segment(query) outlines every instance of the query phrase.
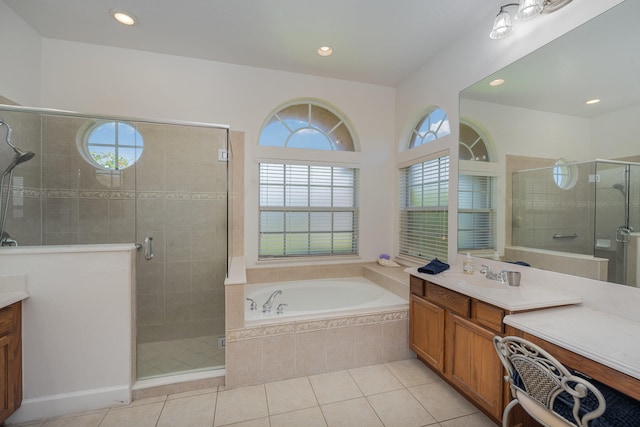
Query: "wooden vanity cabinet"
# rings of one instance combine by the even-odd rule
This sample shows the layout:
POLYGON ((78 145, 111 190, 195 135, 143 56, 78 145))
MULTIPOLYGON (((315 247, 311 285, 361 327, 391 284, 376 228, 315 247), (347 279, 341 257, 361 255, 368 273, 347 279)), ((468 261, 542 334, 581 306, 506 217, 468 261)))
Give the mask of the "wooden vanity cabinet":
POLYGON ((495 420, 500 421, 504 405, 503 398, 505 391, 502 365, 495 351, 492 337, 503 332, 502 319, 506 312, 499 308, 413 276, 410 276, 411 295, 410 300, 409 345, 423 362, 427 364, 495 420))
POLYGON ((22 399, 22 369, 21 310, 22 306, 20 301, 9 306, 0 309, 0 425, 20 407, 22 399))
POLYGON ((444 334, 445 310, 440 307, 414 295, 411 295, 410 302, 410 318, 412 319, 409 325, 409 338, 410 348, 423 360, 440 372, 444 371, 444 343, 445 339, 444 334))

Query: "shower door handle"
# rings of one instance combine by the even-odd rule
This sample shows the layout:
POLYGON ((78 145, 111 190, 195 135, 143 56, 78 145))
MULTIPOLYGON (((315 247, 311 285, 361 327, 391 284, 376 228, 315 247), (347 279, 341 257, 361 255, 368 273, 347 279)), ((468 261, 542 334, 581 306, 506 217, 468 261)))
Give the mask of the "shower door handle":
POLYGON ((154 258, 153 242, 153 238, 151 237, 146 237, 144 246, 145 248, 145 259, 148 261, 154 258))
POLYGON ((145 237, 144 243, 143 245, 139 244, 136 244, 136 248, 139 250, 143 248, 144 248, 144 255, 146 260, 149 261, 154 258, 153 241, 153 237, 145 237))
POLYGON ((624 243, 628 243, 629 241, 631 231, 630 229, 623 226, 619 227, 616 232, 616 241, 619 242, 624 243))

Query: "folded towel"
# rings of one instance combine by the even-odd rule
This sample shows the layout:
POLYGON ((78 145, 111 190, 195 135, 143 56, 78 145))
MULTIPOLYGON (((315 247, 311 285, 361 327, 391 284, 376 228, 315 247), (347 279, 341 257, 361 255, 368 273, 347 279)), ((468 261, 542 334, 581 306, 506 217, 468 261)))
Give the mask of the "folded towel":
POLYGON ((423 267, 418 268, 418 272, 422 273, 435 275, 440 273, 450 268, 449 264, 440 261, 436 258, 423 267))
POLYGON ((516 265, 531 267, 530 266, 530 264, 526 262, 522 261, 517 261, 513 262, 509 262, 516 265))

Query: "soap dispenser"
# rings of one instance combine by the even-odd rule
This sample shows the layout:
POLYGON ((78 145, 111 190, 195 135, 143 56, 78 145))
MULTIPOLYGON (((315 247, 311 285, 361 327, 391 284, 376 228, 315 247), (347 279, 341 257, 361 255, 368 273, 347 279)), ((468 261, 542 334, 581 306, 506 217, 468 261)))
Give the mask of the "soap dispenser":
POLYGON ((474 272, 474 263, 469 252, 468 254, 467 252, 466 257, 463 261, 463 273, 466 274, 473 274, 474 272))

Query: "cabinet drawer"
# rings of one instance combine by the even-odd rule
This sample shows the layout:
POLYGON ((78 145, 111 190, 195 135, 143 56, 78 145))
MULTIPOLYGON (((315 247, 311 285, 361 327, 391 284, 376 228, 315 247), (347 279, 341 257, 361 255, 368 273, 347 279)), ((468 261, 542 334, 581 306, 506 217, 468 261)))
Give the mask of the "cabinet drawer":
POLYGON ((415 294, 419 296, 425 296, 425 281, 419 278, 414 276, 410 276, 410 290, 411 294, 415 294))
POLYGON ((475 310, 474 316, 477 323, 488 328, 497 333, 503 333, 503 327, 502 320, 504 316, 504 310, 486 303, 479 301, 475 301, 475 310))
POLYGON ((431 301, 461 316, 469 318, 470 316, 471 298, 464 295, 428 282, 426 282, 426 298, 431 301))

